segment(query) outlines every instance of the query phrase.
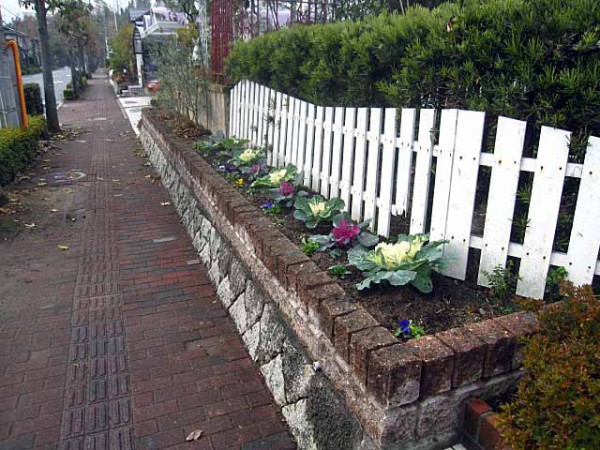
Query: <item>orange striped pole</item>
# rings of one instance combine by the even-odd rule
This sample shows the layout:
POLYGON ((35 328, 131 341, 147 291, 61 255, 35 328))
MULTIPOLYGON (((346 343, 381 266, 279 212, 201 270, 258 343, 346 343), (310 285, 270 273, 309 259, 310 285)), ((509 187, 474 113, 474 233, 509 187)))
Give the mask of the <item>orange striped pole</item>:
POLYGON ((23 127, 26 128, 28 127, 28 120, 25 99, 21 69, 19 56, 19 52, 17 44, 14 40, 8 40, 5 48, 9 48, 12 50, 13 58, 15 62, 15 69, 17 80, 17 84, 20 102, 21 110, 21 116, 23 127))

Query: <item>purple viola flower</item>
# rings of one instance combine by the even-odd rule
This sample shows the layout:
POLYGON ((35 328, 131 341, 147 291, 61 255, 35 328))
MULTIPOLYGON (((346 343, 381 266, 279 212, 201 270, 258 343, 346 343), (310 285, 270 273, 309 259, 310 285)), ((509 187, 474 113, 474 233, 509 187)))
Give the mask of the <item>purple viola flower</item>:
POLYGON ((218 168, 218 170, 223 171, 227 170, 226 169, 225 165, 219 165, 218 168))
POLYGON ((279 191, 281 195, 286 196, 290 196, 294 194, 295 189, 293 184, 287 181, 282 181, 280 185, 279 191))
POLYGON ((270 201, 265 203, 261 206, 261 207, 266 210, 271 209, 274 205, 274 203, 270 201))
POLYGON ((235 172, 237 169, 234 165, 228 164, 227 163, 224 167, 226 172, 231 173, 235 172))
POLYGON ((403 319, 405 320, 398 321, 398 325, 401 332, 406 335, 410 336, 411 332, 410 328, 411 322, 409 319, 403 319))

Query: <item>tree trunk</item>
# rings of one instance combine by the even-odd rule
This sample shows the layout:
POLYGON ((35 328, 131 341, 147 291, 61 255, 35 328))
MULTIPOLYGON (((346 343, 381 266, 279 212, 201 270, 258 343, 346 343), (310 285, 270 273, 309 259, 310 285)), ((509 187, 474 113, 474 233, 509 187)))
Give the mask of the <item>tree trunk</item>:
POLYGON ((70 60, 71 78, 72 89, 76 95, 79 91, 79 81, 77 76, 76 65, 74 54, 74 52, 71 48, 69 51, 70 60))
POLYGON ((44 0, 35 0, 35 8, 41 49, 43 80, 46 115, 47 127, 50 132, 60 132, 60 128, 56 103, 56 99, 52 69, 52 65, 51 54, 49 44, 48 28, 46 16, 47 12, 44 0))
POLYGON ((85 76, 87 73, 85 61, 85 58, 84 45, 80 38, 77 40, 78 54, 78 55, 80 67, 80 72, 81 70, 80 76, 85 76))

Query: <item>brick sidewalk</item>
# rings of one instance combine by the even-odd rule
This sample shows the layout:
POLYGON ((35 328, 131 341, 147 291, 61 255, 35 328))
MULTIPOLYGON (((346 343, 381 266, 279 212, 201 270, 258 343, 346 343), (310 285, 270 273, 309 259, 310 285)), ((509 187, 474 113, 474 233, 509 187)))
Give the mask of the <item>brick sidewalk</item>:
POLYGON ((71 189, 81 197, 86 218, 74 227, 67 223, 45 230, 42 238, 23 238, 11 243, 0 243, 0 265, 8 276, 16 276, 16 286, 0 292, 6 296, 0 303, 0 449, 176 449, 290 449, 296 447, 272 397, 243 346, 232 321, 227 317, 178 217, 160 184, 152 182, 152 170, 143 166, 144 160, 134 155, 135 139, 105 79, 92 80, 85 100, 67 105, 61 110, 61 121, 90 130, 83 138, 62 145, 69 151, 56 157, 58 166, 86 168, 87 177, 71 189), (185 435, 198 428, 204 435, 195 443, 185 443, 185 435), (58 243, 70 245, 67 253, 56 249, 58 243))

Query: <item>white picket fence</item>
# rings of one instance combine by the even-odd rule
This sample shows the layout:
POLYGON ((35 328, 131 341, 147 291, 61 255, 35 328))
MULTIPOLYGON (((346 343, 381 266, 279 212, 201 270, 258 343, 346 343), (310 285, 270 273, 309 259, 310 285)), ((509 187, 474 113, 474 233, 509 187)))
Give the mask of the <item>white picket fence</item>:
POLYGON ((303 172, 304 184, 326 197, 341 196, 354 220, 372 219, 372 227, 380 236, 389 236, 392 216, 407 214, 410 218, 410 234, 428 232, 432 240, 448 239, 445 254, 451 259, 444 275, 465 280, 469 248, 481 250, 478 284, 487 285, 485 273, 506 264, 508 255, 520 259, 517 294, 537 298, 543 297, 549 266, 564 266, 568 271, 570 280, 577 285, 591 283, 594 275, 600 273, 600 263, 597 259, 600 245, 600 138, 590 137, 584 164, 567 163, 570 132, 547 127, 542 128, 537 158, 522 157, 526 122, 499 117, 494 153, 482 151, 485 113, 452 109, 441 111, 438 143, 434 145, 433 132, 437 112, 427 108, 419 111, 418 133, 416 137, 417 113, 416 109, 322 107, 308 103, 249 81, 241 81, 231 92, 230 135, 250 140, 255 146, 269 146, 268 164, 279 167, 292 163, 303 172), (581 179, 571 235, 567 253, 552 251, 565 176, 581 179), (528 219, 523 244, 509 242, 520 172, 534 172, 528 219), (474 235, 472 230, 479 166, 491 167, 491 176, 483 236, 474 235), (432 174, 432 162, 435 157, 437 163, 432 174), (430 184, 435 182, 431 200, 430 184))

